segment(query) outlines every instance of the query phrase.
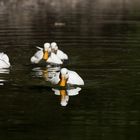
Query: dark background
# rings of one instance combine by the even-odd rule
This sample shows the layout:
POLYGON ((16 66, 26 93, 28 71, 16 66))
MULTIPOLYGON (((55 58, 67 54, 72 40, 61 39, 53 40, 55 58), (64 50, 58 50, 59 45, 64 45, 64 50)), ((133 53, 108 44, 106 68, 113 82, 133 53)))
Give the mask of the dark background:
POLYGON ((88 140, 139 140, 140 118, 140 41, 140 2, 136 0, 65 0, 0 0, 0 50, 8 54, 12 66, 8 72, 1 72, 0 76, 3 86, 0 86, 0 140, 88 140), (35 46, 42 46, 46 42, 51 42, 53 41, 57 42, 60 49, 68 54, 69 60, 66 67, 77 72, 84 79, 85 83, 79 95, 71 97, 67 106, 63 108, 60 104, 60 97, 54 94, 49 83, 44 80, 43 77, 38 77, 30 64, 30 58, 36 51, 35 46))

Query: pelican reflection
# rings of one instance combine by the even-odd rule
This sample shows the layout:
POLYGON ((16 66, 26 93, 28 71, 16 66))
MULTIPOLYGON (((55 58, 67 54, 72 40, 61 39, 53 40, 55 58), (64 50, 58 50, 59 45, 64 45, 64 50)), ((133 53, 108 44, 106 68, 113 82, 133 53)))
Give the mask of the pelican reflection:
POLYGON ((57 85, 56 88, 51 88, 55 95, 61 96, 60 101, 61 106, 67 106, 68 102, 69 102, 69 98, 70 96, 74 96, 78 95, 81 90, 81 87, 77 87, 77 86, 84 85, 84 81, 83 80, 76 72, 68 70, 66 68, 56 67, 47 67, 45 68, 37 67, 32 70, 35 72, 35 76, 38 77, 44 78, 46 82, 47 81, 49 82, 53 85, 57 85))
POLYGON ((2 68, 1 70, 0 68, 0 86, 3 86, 7 80, 6 79, 6 75, 10 73, 10 71, 11 70, 2 68))
POLYGON ((35 73, 33 74, 35 77, 39 77, 44 78, 45 81, 49 81, 50 82, 52 78, 53 80, 54 76, 55 78, 57 74, 60 70, 60 67, 58 66, 54 67, 50 66, 48 67, 43 68, 41 67, 37 67, 32 69, 32 71, 35 73))
POLYGON ((74 87, 70 89, 60 89, 62 90, 52 88, 52 92, 53 91, 55 95, 61 96, 60 101, 61 106, 67 106, 69 100, 69 96, 75 96, 79 94, 79 91, 81 91, 81 88, 79 87, 75 87, 74 89, 74 87))

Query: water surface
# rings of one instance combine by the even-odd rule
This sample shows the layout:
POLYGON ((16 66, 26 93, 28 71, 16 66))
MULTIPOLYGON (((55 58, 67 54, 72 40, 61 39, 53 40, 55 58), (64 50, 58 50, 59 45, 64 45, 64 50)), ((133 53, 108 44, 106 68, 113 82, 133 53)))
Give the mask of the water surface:
POLYGON ((140 18, 139 2, 135 0, 134 2, 119 0, 118 1, 104 0, 92 1, 88 0, 84 2, 79 0, 70 2, 66 1, 62 3, 54 1, 37 1, 33 2, 31 0, 27 3, 23 1, 16 3, 1 1, 0 20, 0 51, 3 51, 9 55, 12 66, 8 72, 0 72, 0 138, 6 140, 23 140, 27 139, 54 140, 58 139, 77 140, 99 140, 103 139, 112 140, 130 140, 128 139, 139 140, 140 113, 139 109, 140 89, 140 65, 140 46, 139 48, 140 41, 139 37, 140 31, 139 16, 140 18), (34 67, 30 63, 30 58, 36 50, 35 46, 42 46, 46 42, 51 42, 53 41, 57 42, 60 48, 69 55, 69 60, 64 66, 77 72, 84 79, 85 85, 78 95, 69 98, 68 106, 64 107, 60 106, 60 96, 56 96, 52 90, 51 84, 45 80, 42 76, 38 76, 33 69, 34 67))

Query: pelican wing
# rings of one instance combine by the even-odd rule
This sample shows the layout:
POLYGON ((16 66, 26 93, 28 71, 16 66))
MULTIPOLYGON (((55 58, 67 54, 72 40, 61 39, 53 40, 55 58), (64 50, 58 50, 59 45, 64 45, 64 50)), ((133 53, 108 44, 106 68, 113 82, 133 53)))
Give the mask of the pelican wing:
POLYGON ((59 50, 57 52, 57 56, 62 60, 67 60, 68 58, 67 53, 66 55, 63 51, 59 50))
POLYGON ((51 54, 47 61, 48 63, 57 64, 63 64, 63 63, 57 55, 53 53, 51 53, 51 54))
POLYGON ((2 53, 1 52, 0 58, 6 62, 10 63, 9 62, 9 58, 6 54, 2 53))
POLYGON ((41 50, 37 51, 34 55, 36 58, 41 59, 43 58, 43 52, 44 51, 41 50))
POLYGON ((4 54, 2 51, 0 54, 0 60, 4 54))
POLYGON ((83 80, 76 72, 68 70, 68 73, 69 77, 67 83, 75 85, 84 85, 84 81, 83 80))
POLYGON ((39 63, 39 62, 43 57, 43 52, 44 51, 40 50, 38 51, 34 54, 35 55, 31 57, 31 62, 34 63, 39 63))
POLYGON ((9 68, 10 66, 9 57, 7 56, 8 55, 2 52, 1 54, 0 52, 0 68, 9 68))

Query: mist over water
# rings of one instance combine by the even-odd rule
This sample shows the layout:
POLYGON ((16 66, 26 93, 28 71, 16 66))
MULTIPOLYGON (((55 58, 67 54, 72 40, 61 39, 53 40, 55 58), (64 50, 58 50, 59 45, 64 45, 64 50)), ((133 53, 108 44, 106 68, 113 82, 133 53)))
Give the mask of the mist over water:
POLYGON ((136 0, 62 0, 0 0, 0 52, 4 52, 8 54, 12 67, 8 70, 0 70, 0 139, 9 140, 20 140, 28 139, 39 140, 47 139, 54 140, 58 139, 77 140, 97 140, 101 139, 114 140, 139 140, 140 113, 139 109, 140 87, 140 64, 139 66, 140 58, 140 26, 139 22, 140 14, 140 2, 136 0), (36 66, 30 65, 30 57, 36 52, 36 46, 43 46, 45 42, 51 42, 53 41, 57 42, 59 48, 68 54, 69 60, 63 66, 75 71, 84 79, 85 84, 76 96, 69 96, 68 105, 61 107, 61 95, 56 95, 51 84, 45 80, 45 75, 46 69, 36 66))

